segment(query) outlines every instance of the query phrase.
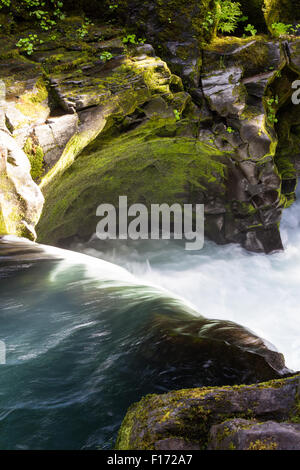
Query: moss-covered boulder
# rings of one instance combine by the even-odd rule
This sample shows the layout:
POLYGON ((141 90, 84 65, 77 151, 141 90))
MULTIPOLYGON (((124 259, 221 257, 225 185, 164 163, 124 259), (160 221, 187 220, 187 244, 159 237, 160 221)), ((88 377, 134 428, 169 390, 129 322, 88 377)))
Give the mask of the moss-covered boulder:
MULTIPOLYGON (((138 124, 143 115, 131 115, 120 124, 123 129, 122 135, 112 135, 105 133, 84 150, 71 166, 58 169, 54 178, 52 172, 43 180, 42 187, 47 203, 38 228, 39 240, 57 242, 75 235, 89 237, 94 233, 97 224, 96 207, 103 202, 114 204, 117 208, 119 195, 127 195, 129 204, 141 202, 149 208, 153 203, 185 203, 192 202, 197 194, 204 199, 206 193, 224 200, 225 190, 226 165, 222 161, 225 153, 212 149, 204 143, 195 141, 196 126, 186 122, 177 124, 170 104, 169 112, 165 102, 165 109, 169 114, 168 119, 151 120, 138 124), (137 129, 129 130, 133 125, 137 125, 137 129)), ((149 112, 151 101, 144 111, 149 112)))
MULTIPOLYGON (((227 429, 226 421, 235 418, 247 420, 247 426, 251 426, 253 418, 261 423, 267 422, 271 419, 280 422, 299 422, 299 397, 300 377, 298 376, 249 386, 241 386, 214 388, 204 388, 176 391, 161 395, 148 395, 129 409, 120 429, 116 447, 120 450, 153 450, 160 449, 177 450, 178 442, 184 442, 184 450, 195 449, 206 449, 216 441, 215 433, 218 433, 217 442, 222 442, 234 429, 227 429)), ((234 444, 230 446, 230 441, 227 449, 234 449, 234 444)), ((266 424, 264 438, 266 439, 266 424)), ((273 437, 269 431, 268 437, 273 437)))

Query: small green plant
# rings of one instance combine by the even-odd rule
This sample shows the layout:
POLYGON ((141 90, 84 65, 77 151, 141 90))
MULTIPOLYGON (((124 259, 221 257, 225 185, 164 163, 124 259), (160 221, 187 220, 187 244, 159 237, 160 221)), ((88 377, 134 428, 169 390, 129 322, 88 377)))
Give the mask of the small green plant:
POLYGON ((9 7, 11 3, 11 0, 0 0, 0 9, 3 7, 9 7))
POLYGON ((52 19, 49 18, 49 15, 47 11, 41 10, 35 10, 31 12, 30 11, 30 16, 35 16, 38 21, 41 28, 45 31, 47 31, 56 25, 56 21, 52 19))
POLYGON ((49 38, 50 41, 55 41, 57 39, 57 35, 53 33, 53 34, 50 35, 49 38))
POLYGON ((29 34, 29 36, 25 38, 20 38, 16 45, 21 51, 26 53, 27 55, 31 55, 34 51, 35 47, 39 44, 43 44, 43 41, 37 38, 39 37, 35 34, 29 34))
POLYGON ((77 35, 79 39, 83 39, 87 36, 89 31, 89 27, 93 25, 92 21, 90 19, 86 18, 85 18, 83 23, 82 23, 81 27, 76 30, 77 35))
POLYGON ((52 6, 47 9, 45 0, 25 0, 12 2, 11 0, 0 0, 0 9, 4 7, 8 8, 11 10, 9 13, 12 18, 15 16, 23 16, 25 13, 25 17, 28 15, 34 18, 41 29, 47 31, 57 24, 58 19, 62 20, 65 16, 62 11, 63 5, 63 0, 50 0, 52 6))
POLYGON ((229 126, 228 126, 226 130, 229 134, 234 133, 235 132, 233 128, 229 126))
POLYGON ((249 24, 246 27, 245 25, 244 31, 247 33, 249 33, 249 35, 254 36, 257 34, 257 31, 253 25, 249 24))
POLYGON ((137 38, 135 34, 130 34, 125 37, 123 37, 123 40, 122 40, 124 44, 136 44, 134 45, 140 44, 144 44, 146 40, 141 38, 137 38))
POLYGON ((103 51, 100 55, 100 59, 105 62, 106 62, 112 59, 113 58, 113 54, 107 51, 103 51))
POLYGON ((279 37, 283 36, 288 35, 290 30, 292 27, 292 25, 290 24, 286 24, 279 22, 275 23, 273 23, 271 27, 272 28, 272 32, 275 37, 279 37))
POLYGON ((298 25, 295 25, 295 27, 291 27, 290 30, 291 32, 295 34, 299 33, 300 28, 300 24, 296 24, 298 25))
POLYGON ((207 14, 203 23, 203 26, 206 31, 210 31, 215 21, 215 17, 211 11, 210 10, 207 14))
POLYGON ((274 124, 278 122, 278 120, 276 117, 276 107, 277 107, 279 103, 279 99, 277 95, 274 99, 274 97, 269 98, 266 100, 267 108, 267 118, 270 123, 270 124, 274 124))
POLYGON ((216 19, 218 24, 217 29, 223 33, 232 33, 237 28, 239 21, 244 21, 249 18, 243 16, 243 13, 241 9, 241 5, 239 2, 235 2, 228 0, 218 0, 217 4, 217 8, 216 19))
POLYGON ((176 109, 172 110, 174 111, 175 120, 178 121, 181 119, 179 111, 176 109))

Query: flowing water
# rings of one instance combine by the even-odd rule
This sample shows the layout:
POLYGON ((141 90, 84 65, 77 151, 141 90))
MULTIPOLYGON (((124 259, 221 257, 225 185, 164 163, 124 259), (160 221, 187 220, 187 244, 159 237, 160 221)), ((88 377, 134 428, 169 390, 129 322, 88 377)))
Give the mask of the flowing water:
POLYGON ((284 212, 281 228, 285 251, 268 256, 261 254, 252 254, 235 245, 219 246, 211 242, 206 242, 203 250, 193 252, 184 250, 183 243, 172 241, 115 241, 104 242, 96 239, 86 244, 76 244, 72 248, 87 254, 105 259, 124 267, 143 281, 161 286, 181 297, 202 314, 209 318, 216 318, 230 320, 244 325, 275 345, 285 355, 287 366, 294 370, 300 370, 300 198, 300 190, 295 204, 284 212))
MULTIPOLYGON (((227 384, 252 380, 247 366, 255 354, 247 352, 248 345, 239 350, 204 334, 199 358, 189 346, 189 333, 183 325, 187 324, 204 332, 218 328, 225 337, 233 331, 250 341, 249 351, 256 345, 257 338, 227 322, 208 322, 204 317, 232 320, 246 326, 272 343, 286 356, 288 366, 293 369, 300 369, 298 301, 300 297, 299 259, 300 255, 300 206, 297 202, 284 216, 282 231, 286 246, 286 252, 269 256, 250 254, 235 246, 219 247, 208 241, 201 252, 186 252, 181 244, 173 242, 102 242, 95 240, 72 248, 94 256, 90 257, 70 251, 36 245, 8 238, 0 242, 0 340, 6 344, 6 365, 0 365, 0 449, 68 449, 111 448, 127 408, 145 394, 192 386, 227 384), (173 333, 183 332, 177 343, 165 338, 170 318, 174 325, 173 333), (97 260, 95 256, 115 263, 97 260)), ((269 375, 270 369, 259 361, 258 369, 269 375)))

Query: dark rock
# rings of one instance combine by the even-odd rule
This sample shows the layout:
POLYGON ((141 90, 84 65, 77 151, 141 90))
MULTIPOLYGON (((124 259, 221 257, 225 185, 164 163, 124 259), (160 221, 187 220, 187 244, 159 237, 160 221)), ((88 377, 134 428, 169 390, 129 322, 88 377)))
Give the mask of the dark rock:
POLYGON ((300 45, 299 41, 296 41, 288 43, 288 53, 291 67, 296 71, 294 72, 300 73, 300 45))
POLYGON ((278 423, 273 421, 260 422, 253 420, 236 419, 225 421, 224 423, 212 426, 210 432, 208 450, 300 450, 300 424, 282 422, 278 423))
POLYGON ((138 46, 136 49, 137 56, 138 55, 144 55, 148 56, 153 57, 155 56, 155 52, 153 46, 150 44, 143 44, 145 45, 138 46))
POLYGON ((217 446, 218 437, 226 439, 226 423, 232 419, 232 427, 238 439, 246 420, 247 429, 250 442, 253 436, 266 436, 274 430, 281 445, 287 445, 287 439, 291 437, 291 444, 300 446, 296 442, 299 437, 299 424, 294 426, 289 423, 277 424, 273 421, 299 420, 298 397, 300 384, 299 375, 289 378, 255 385, 214 388, 199 388, 187 390, 180 390, 161 395, 151 395, 144 398, 129 409, 120 429, 116 448, 122 450, 148 450, 155 449, 156 443, 168 438, 185 440, 194 443, 198 443, 201 449, 206 449, 211 435, 211 445, 217 446), (261 432, 259 425, 255 428, 257 421, 264 424, 261 432), (254 431, 250 430, 254 425, 254 431))
POLYGON ((177 438, 168 438, 157 441, 155 444, 155 450, 174 450, 183 451, 196 450, 200 450, 200 446, 196 443, 193 443, 183 439, 177 438))

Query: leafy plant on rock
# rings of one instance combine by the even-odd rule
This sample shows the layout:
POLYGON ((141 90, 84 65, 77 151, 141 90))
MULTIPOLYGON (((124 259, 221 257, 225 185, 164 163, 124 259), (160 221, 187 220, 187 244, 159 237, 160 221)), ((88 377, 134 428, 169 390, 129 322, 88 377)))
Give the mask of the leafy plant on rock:
POLYGON ((179 111, 176 109, 174 109, 173 112, 174 112, 175 120, 178 121, 181 119, 179 111))
POLYGON ((19 17, 23 17, 26 19, 33 18, 41 28, 42 30, 47 31, 56 25, 58 19, 62 20, 65 16, 62 11, 63 5, 63 0, 24 0, 20 1, 16 0, 0 0, 0 9, 5 8, 12 19, 19 17))
POLYGON ((44 43, 43 42, 43 41, 39 39, 37 35, 35 34, 29 34, 28 37, 22 38, 20 38, 16 45, 21 51, 26 53, 27 55, 31 55, 34 51, 36 45, 44 43))
POLYGON ((137 38, 136 34, 129 34, 125 37, 123 37, 123 40, 122 40, 124 44, 133 44, 137 45, 138 44, 143 44, 145 43, 145 39, 139 38, 137 38))
POLYGON ((85 18, 83 23, 82 23, 81 27, 76 30, 77 35, 79 39, 83 39, 87 36, 89 31, 89 27, 93 25, 92 21, 90 19, 86 18, 85 18))
POLYGON ((277 95, 274 99, 274 97, 271 97, 266 100, 267 108, 267 117, 270 124, 274 124, 278 122, 278 120, 276 117, 276 107, 279 103, 279 99, 277 95))
POLYGON ((105 62, 106 62, 112 59, 113 58, 113 54, 107 51, 103 51, 100 55, 100 59, 105 62))
POLYGON ((246 26, 245 26, 244 30, 245 32, 250 34, 251 36, 255 36, 257 33, 257 31, 253 25, 249 24, 246 26))
POLYGON ((273 34, 275 37, 279 37, 283 36, 288 35, 291 28, 292 28, 292 24, 286 24, 279 22, 275 23, 273 23, 271 27, 272 29, 273 34))

